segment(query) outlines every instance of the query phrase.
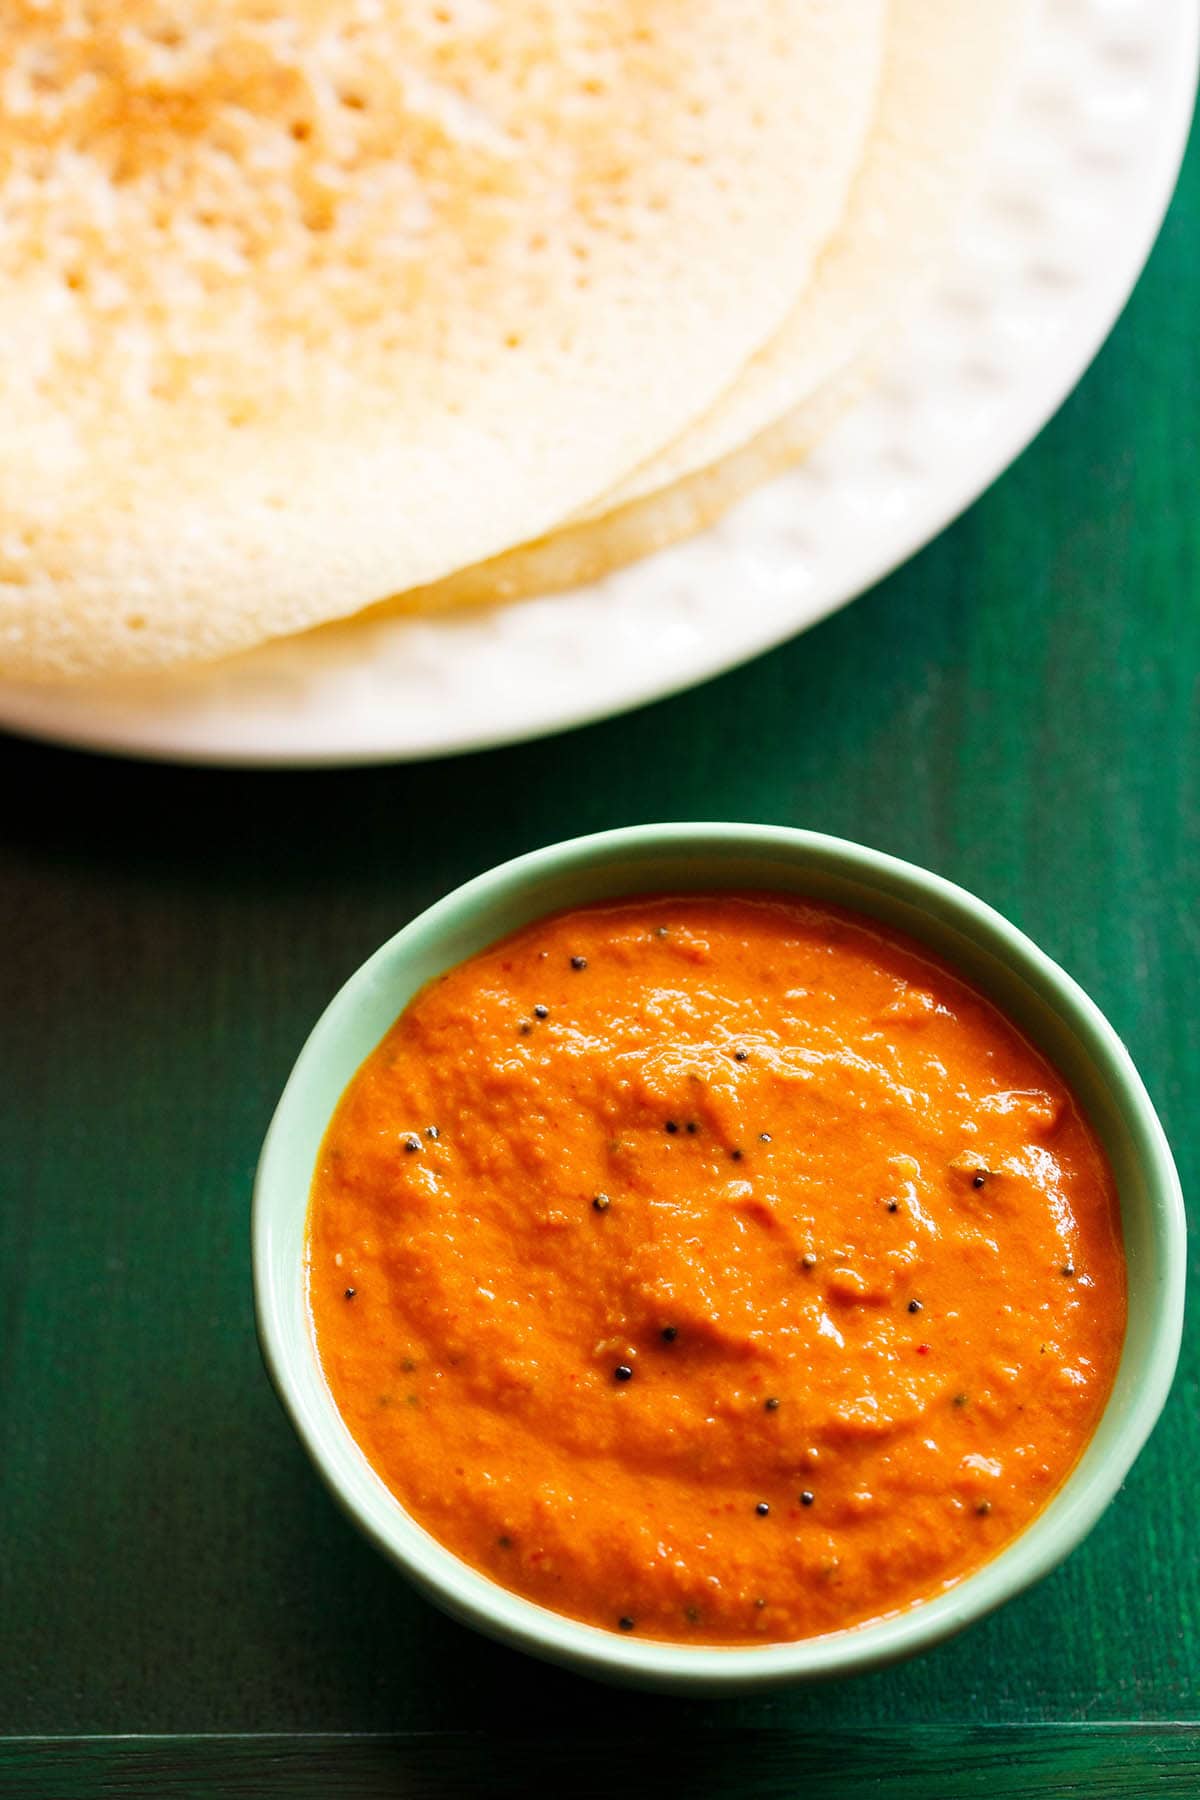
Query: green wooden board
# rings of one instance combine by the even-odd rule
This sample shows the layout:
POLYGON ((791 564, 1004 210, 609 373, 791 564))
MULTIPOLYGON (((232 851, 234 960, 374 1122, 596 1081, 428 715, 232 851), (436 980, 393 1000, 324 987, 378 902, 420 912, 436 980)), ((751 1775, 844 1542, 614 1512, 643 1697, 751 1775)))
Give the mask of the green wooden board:
MULTIPOLYGON (((1200 333, 1200 150, 1195 147, 1152 266, 1097 365, 1038 442, 958 524, 875 592, 785 649, 681 698, 561 739, 448 762, 381 770, 257 775, 123 765, 11 741, 0 750, 0 1017, 0 1359, 0 1732, 14 1734, 0 1772, 46 1793, 215 1791, 218 1767, 260 1780, 303 1741, 203 1739, 197 1733, 387 1733, 347 1749, 347 1793, 416 1767, 490 1768, 496 1731, 555 1732, 561 1768, 590 1744, 653 1741, 657 1770, 705 1768, 714 1791, 767 1793, 762 1779, 829 1769, 857 1743, 861 1792, 891 1794, 905 1753, 982 1781, 979 1792, 1200 1793, 1194 1732, 1096 1733, 1098 1722, 1183 1723, 1200 1718, 1200 1562, 1194 1550, 1200 1476, 1200 1351, 1192 1329, 1162 1426, 1094 1536, 1055 1576, 962 1638, 904 1667, 837 1685, 718 1705, 610 1692, 498 1650, 439 1617, 354 1535, 317 1486, 264 1380, 253 1336, 247 1232, 250 1185, 259 1143, 287 1070, 319 1008, 367 952, 441 892, 491 863, 548 840, 626 821, 715 817, 785 821, 862 839, 941 870, 998 905, 1083 981, 1127 1039, 1173 1140, 1187 1193, 1200 1173, 1200 333), (173 1746, 18 1742, 117 1733, 177 1734, 178 1786, 165 1786, 173 1746), (1013 1727, 1012 1739, 971 1736, 984 1726, 1013 1727)), ((338 1745, 311 1739, 326 1793, 337 1792, 338 1745)))
POLYGON ((412 1800, 462 1800, 481 1793, 493 1800, 525 1800, 541 1794, 600 1800, 629 1793, 682 1794, 724 1792, 755 1800, 796 1793, 810 1800, 1050 1800, 1085 1794, 1093 1800, 1191 1800, 1200 1790, 1200 1744, 1186 1727, 925 1728, 813 1734, 720 1727, 685 1735, 638 1731, 618 1736, 440 1734, 206 1737, 11 1741, 0 1749, 0 1778, 18 1782, 33 1796, 71 1796, 71 1800, 196 1800, 216 1793, 255 1797, 284 1791, 295 1800, 369 1800, 398 1793, 412 1800))

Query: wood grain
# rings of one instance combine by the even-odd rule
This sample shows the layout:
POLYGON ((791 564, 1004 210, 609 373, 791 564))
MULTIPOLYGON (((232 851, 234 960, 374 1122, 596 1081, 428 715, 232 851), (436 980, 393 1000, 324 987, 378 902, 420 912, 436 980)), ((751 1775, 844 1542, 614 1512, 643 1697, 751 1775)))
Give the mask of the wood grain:
POLYGON ((729 1793, 753 1800, 794 1793, 818 1800, 1059 1800, 1085 1793, 1093 1800, 1192 1800, 1200 1785, 1200 1743, 1189 1727, 899 1729, 835 1734, 719 1729, 696 1733, 680 1744, 655 1734, 603 1737, 460 1734, 374 1736, 328 1735, 13 1741, 0 1748, 0 1772, 33 1797, 71 1795, 73 1800, 200 1800, 215 1793, 252 1800, 280 1792, 299 1800, 365 1800, 402 1795, 407 1800, 457 1800, 484 1793, 492 1800, 527 1800, 531 1794, 569 1794, 573 1800, 610 1800, 613 1794, 729 1793))
MULTIPOLYGON (((738 1792, 761 1792, 743 1729, 783 1730, 800 1758, 811 1733, 844 1733, 866 1745, 859 1792, 896 1793, 912 1732, 950 1730, 956 1757, 977 1743, 968 1726, 1151 1721, 1162 1733, 1038 1735, 1017 1783, 1002 1738, 980 1738, 982 1792, 1064 1793, 1074 1757, 1089 1793, 1149 1793, 1149 1771, 1200 1791, 1193 1740, 1165 1725, 1198 1718, 1200 1355, 1193 1326, 1163 1424, 1093 1537, 1057 1574, 960 1639, 904 1667, 837 1685, 716 1706, 611 1692, 520 1659, 454 1627, 420 1602, 336 1514, 311 1475, 262 1375, 252 1328, 246 1219, 260 1137, 289 1066, 322 1003, 372 947, 447 888, 506 855, 584 829, 657 818, 764 818, 840 832, 916 859, 966 884, 1012 916, 1083 982, 1123 1033, 1161 1110, 1189 1193, 1200 1179, 1195 1097, 1200 1088, 1200 335, 1200 153, 1195 150, 1151 268, 1098 364, 1038 442, 963 520, 897 575, 817 631, 695 693, 569 737, 441 764, 333 773, 243 775, 112 763, 10 741, 0 749, 0 1018, 0 1519, 0 1731, 22 1734, 324 1732, 567 1734, 559 1765, 649 1734, 667 1763, 695 1755, 738 1792)), ((146 1792, 152 1748, 8 1747, 8 1764, 39 1792, 146 1792)), ((275 1745, 228 1750, 244 1768, 291 1753, 275 1745)), ((419 1794, 420 1752, 406 1736, 397 1755, 419 1794)), ((190 1779, 202 1789, 209 1748, 189 1746, 190 1779)), ((352 1752, 369 1784, 379 1747, 352 1752)))

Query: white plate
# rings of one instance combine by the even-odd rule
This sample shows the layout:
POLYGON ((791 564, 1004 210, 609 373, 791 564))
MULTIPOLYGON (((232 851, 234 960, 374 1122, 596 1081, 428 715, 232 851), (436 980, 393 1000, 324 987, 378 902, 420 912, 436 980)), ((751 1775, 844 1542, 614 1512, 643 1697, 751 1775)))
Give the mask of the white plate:
POLYGON ((1018 76, 1010 127, 998 136, 951 275, 927 302, 869 394, 803 465, 754 494, 708 532, 576 592, 440 620, 382 620, 267 646, 219 666, 145 684, 117 683, 59 690, 0 685, 0 726, 80 746, 162 759, 242 765, 339 764, 416 758, 528 738, 634 706, 711 676, 820 620, 921 547, 1002 472, 1063 400, 1111 328, 1150 250, 1177 175, 1195 95, 1199 19, 1194 0, 1045 0, 1018 76))

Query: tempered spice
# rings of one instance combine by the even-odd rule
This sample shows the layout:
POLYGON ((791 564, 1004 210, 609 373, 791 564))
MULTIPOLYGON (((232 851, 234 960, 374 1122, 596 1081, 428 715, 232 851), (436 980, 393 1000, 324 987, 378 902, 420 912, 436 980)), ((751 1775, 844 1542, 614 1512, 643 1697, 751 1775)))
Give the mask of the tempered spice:
POLYGON ((356 1078, 330 1126, 312 1195, 310 1296, 322 1367, 354 1437, 422 1525, 503 1584, 607 1628, 694 1642, 764 1642, 758 1598, 770 1594, 768 1641, 832 1629, 918 1599, 990 1556, 1044 1504, 1086 1440, 1111 1380, 1123 1330, 1124 1282, 1115 1194, 1104 1160, 1061 1080, 987 1003, 925 954, 868 922, 797 903, 697 895, 597 908, 542 922, 425 989, 356 1078), (519 1052, 513 1022, 544 1007, 556 1024, 519 1052), (971 1197, 983 1153, 1005 1176, 995 1203, 971 1197), (753 1029, 753 1053, 734 1070, 729 1040, 738 1027, 753 1029), (345 1296, 349 1266, 359 1289, 381 1296, 364 1315, 345 1296), (406 1357, 405 1404, 379 1405, 406 1357), (988 1459, 987 1514, 968 1457, 988 1459), (923 1343, 915 1343, 909 1300, 921 1310, 923 1343), (657 935, 658 904, 673 928, 657 935))

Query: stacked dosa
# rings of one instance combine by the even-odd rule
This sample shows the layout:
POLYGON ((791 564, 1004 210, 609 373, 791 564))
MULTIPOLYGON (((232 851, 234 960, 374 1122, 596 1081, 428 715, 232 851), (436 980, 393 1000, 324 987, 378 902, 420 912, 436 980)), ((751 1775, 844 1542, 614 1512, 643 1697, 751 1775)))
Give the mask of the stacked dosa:
POLYGON ((1031 8, 1029 0, 777 0, 748 12, 719 0, 415 5, 409 0, 218 0, 199 22, 182 0, 13 0, 0 19, 0 675, 44 681, 193 664, 382 607, 410 614, 505 601, 580 584, 696 530, 822 439, 887 355, 913 298, 942 267, 1031 8))
POLYGON ((876 102, 886 12, 876 0, 446 0, 209 0, 8 0, 0 15, 0 674, 54 679, 203 660, 342 616, 537 538, 610 491, 704 415, 784 322, 842 216, 876 102))
POLYGON ((1021 1, 891 0, 878 105, 862 162, 850 190, 844 218, 779 332, 759 351, 717 403, 686 432, 556 532, 393 599, 391 610, 421 614, 501 602, 578 586, 705 527, 747 492, 807 454, 862 392, 922 289, 940 273, 965 201, 969 197, 998 96, 1028 24, 1029 7, 1021 1))

